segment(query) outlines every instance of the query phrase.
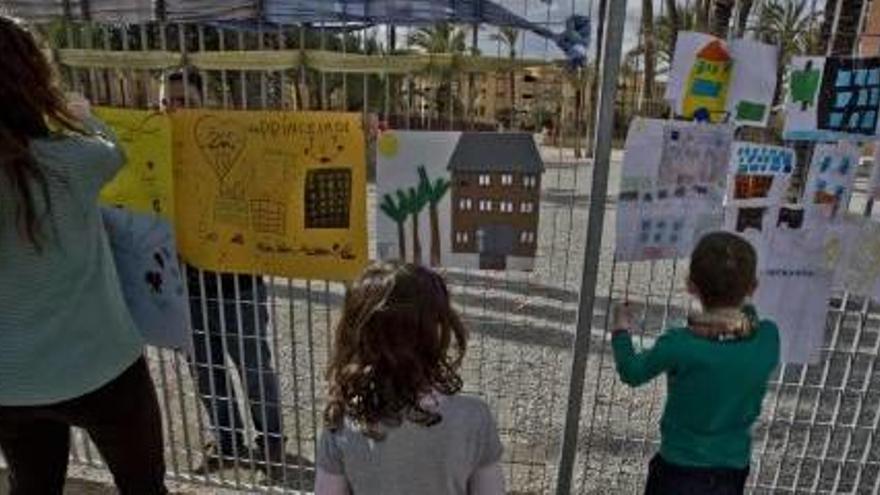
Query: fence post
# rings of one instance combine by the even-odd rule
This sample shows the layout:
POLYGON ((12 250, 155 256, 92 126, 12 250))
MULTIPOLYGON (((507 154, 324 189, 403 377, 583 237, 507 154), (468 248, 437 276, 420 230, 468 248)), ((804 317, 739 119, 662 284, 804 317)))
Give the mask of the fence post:
POLYGON ((557 495, 569 495, 571 492, 578 446, 579 427, 582 406, 586 367, 588 358, 596 293, 601 246, 614 128, 614 111, 626 16, 627 0, 614 0, 608 2, 606 14, 601 69, 602 77, 594 143, 595 147, 589 213, 589 219, 578 308, 578 313, 568 396, 568 405, 563 432, 562 449, 557 478, 557 495))

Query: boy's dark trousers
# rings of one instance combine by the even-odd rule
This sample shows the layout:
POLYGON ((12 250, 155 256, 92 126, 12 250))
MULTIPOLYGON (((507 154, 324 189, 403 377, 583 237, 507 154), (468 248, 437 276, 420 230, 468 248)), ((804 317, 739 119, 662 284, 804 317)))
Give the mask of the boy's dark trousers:
POLYGON ((668 463, 658 454, 650 461, 649 472, 645 495, 739 495, 744 493, 745 484, 749 474, 749 469, 713 468, 698 468, 679 466, 668 463))

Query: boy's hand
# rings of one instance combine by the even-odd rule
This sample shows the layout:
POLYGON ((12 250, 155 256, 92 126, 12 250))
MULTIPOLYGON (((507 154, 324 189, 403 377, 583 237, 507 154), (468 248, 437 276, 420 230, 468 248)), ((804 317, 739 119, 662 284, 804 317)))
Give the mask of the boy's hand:
POLYGON ((613 309, 612 329, 614 332, 623 330, 630 331, 635 327, 635 319, 633 307, 627 303, 616 303, 613 309))

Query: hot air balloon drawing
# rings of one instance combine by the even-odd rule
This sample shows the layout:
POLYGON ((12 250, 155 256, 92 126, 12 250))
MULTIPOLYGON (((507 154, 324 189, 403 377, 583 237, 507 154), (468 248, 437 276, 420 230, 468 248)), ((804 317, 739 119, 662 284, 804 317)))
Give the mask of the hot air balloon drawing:
POLYGON ((197 146, 205 159, 212 169, 218 181, 219 195, 216 199, 214 210, 215 221, 245 227, 248 223, 248 211, 246 199, 246 182, 239 173, 236 178, 235 170, 241 159, 247 143, 245 129, 233 121, 224 120, 212 115, 207 115, 196 123, 194 134, 197 146))

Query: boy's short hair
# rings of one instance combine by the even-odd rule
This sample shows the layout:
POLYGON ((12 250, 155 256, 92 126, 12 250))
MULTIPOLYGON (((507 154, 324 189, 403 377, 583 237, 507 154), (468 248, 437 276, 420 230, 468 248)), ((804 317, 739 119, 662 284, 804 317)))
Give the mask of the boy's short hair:
POLYGON ((705 308, 734 307, 741 305, 756 287, 757 254, 751 244, 737 235, 727 232, 713 232, 705 236, 699 241, 692 254, 690 265, 690 279, 698 291, 701 302, 705 308))

